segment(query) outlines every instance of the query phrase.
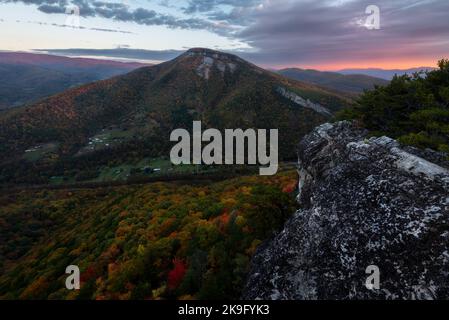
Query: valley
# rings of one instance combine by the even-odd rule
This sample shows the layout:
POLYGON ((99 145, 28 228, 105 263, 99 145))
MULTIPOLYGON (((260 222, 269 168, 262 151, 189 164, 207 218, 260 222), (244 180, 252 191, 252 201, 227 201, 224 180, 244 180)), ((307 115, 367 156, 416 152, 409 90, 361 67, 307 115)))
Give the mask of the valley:
MULTIPOLYGON (((279 129, 279 145, 280 160, 289 161, 295 158, 294 147, 301 137, 315 126, 328 120, 338 111, 352 104, 352 100, 346 96, 310 84, 288 79, 260 68, 236 56, 207 49, 198 48, 190 50, 173 60, 159 65, 141 68, 126 74, 75 88, 40 101, 36 104, 19 108, 0 114, 0 183, 11 182, 27 185, 53 183, 73 182, 73 177, 78 181, 123 179, 132 169, 142 169, 135 165, 145 160, 167 157, 173 144, 169 141, 171 131, 178 128, 190 130, 194 120, 201 120, 205 128, 240 128, 244 130, 252 128, 279 129), (114 168, 112 173, 103 172, 105 167, 114 168)), ((165 174, 179 170, 160 170, 165 174)))

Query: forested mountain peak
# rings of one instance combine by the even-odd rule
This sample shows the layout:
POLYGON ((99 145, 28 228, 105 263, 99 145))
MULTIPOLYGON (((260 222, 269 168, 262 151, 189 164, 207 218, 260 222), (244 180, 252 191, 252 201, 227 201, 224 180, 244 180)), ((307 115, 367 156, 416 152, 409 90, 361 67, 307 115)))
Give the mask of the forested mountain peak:
MULTIPOLYGON (((10 174, 19 170, 15 167, 20 164, 20 180, 24 174, 24 169, 29 167, 29 158, 33 158, 33 166, 42 162, 48 167, 61 166, 60 161, 72 161, 64 168, 76 166, 86 157, 90 157, 83 169, 98 166, 98 162, 107 163, 111 161, 122 163, 137 162, 149 157, 167 156, 171 147, 170 134, 174 129, 181 128, 191 130, 193 121, 202 121, 204 127, 221 129, 230 128, 279 129, 280 151, 281 158, 294 158, 294 142, 291 137, 298 139, 317 125, 327 121, 333 114, 351 102, 344 96, 313 85, 289 79, 258 67, 234 55, 208 49, 196 48, 188 51, 173 60, 158 65, 140 68, 124 75, 78 87, 56 95, 32 105, 0 114, 0 177, 7 181, 15 180, 10 174), (47 152, 45 146, 51 146, 51 152, 47 152)), ((51 169, 44 180, 61 173, 51 169)))

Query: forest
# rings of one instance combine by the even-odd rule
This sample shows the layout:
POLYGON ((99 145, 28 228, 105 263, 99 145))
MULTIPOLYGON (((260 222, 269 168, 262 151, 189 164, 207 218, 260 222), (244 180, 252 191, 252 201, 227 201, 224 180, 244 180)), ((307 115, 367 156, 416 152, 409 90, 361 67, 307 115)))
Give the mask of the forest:
POLYGON ((90 189, 26 190, 19 192, 3 192, 0 197, 0 299, 238 299, 245 281, 251 258, 258 246, 280 229, 291 214, 295 212, 295 194, 297 183, 296 171, 285 171, 272 177, 247 176, 210 184, 160 183, 90 189), (65 268, 69 265, 78 265, 81 271, 81 291, 70 291, 65 288, 65 268))
POLYGON ((389 85, 377 88, 371 91, 366 91, 352 108, 345 109, 339 113, 338 119, 354 119, 359 121, 360 125, 370 130, 373 135, 385 135, 397 139, 402 143, 420 148, 429 148, 443 152, 449 152, 449 60, 445 59, 439 61, 437 69, 433 71, 416 73, 412 75, 395 76, 389 85))

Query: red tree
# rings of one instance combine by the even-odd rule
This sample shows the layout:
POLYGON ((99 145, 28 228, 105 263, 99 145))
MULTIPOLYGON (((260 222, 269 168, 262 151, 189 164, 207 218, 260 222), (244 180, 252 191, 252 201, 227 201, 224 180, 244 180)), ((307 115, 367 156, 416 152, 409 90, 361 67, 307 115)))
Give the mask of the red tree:
POLYGON ((174 265, 173 269, 168 273, 168 286, 170 289, 174 289, 178 287, 182 281, 185 275, 187 267, 185 263, 185 262, 180 259, 175 258, 173 261, 173 265, 174 265))

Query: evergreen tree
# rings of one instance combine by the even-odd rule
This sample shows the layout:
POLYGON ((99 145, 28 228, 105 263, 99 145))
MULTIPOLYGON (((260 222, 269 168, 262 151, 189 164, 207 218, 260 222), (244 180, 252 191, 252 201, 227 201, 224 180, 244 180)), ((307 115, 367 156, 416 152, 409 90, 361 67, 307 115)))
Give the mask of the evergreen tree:
POLYGON ((438 64, 439 68, 429 72, 422 72, 411 75, 395 76, 389 85, 384 87, 377 87, 371 91, 367 91, 360 97, 358 102, 355 106, 340 113, 338 119, 356 119, 374 135, 387 135, 397 139, 403 143, 422 148, 430 148, 440 151, 449 152, 449 60, 442 59, 438 64))

